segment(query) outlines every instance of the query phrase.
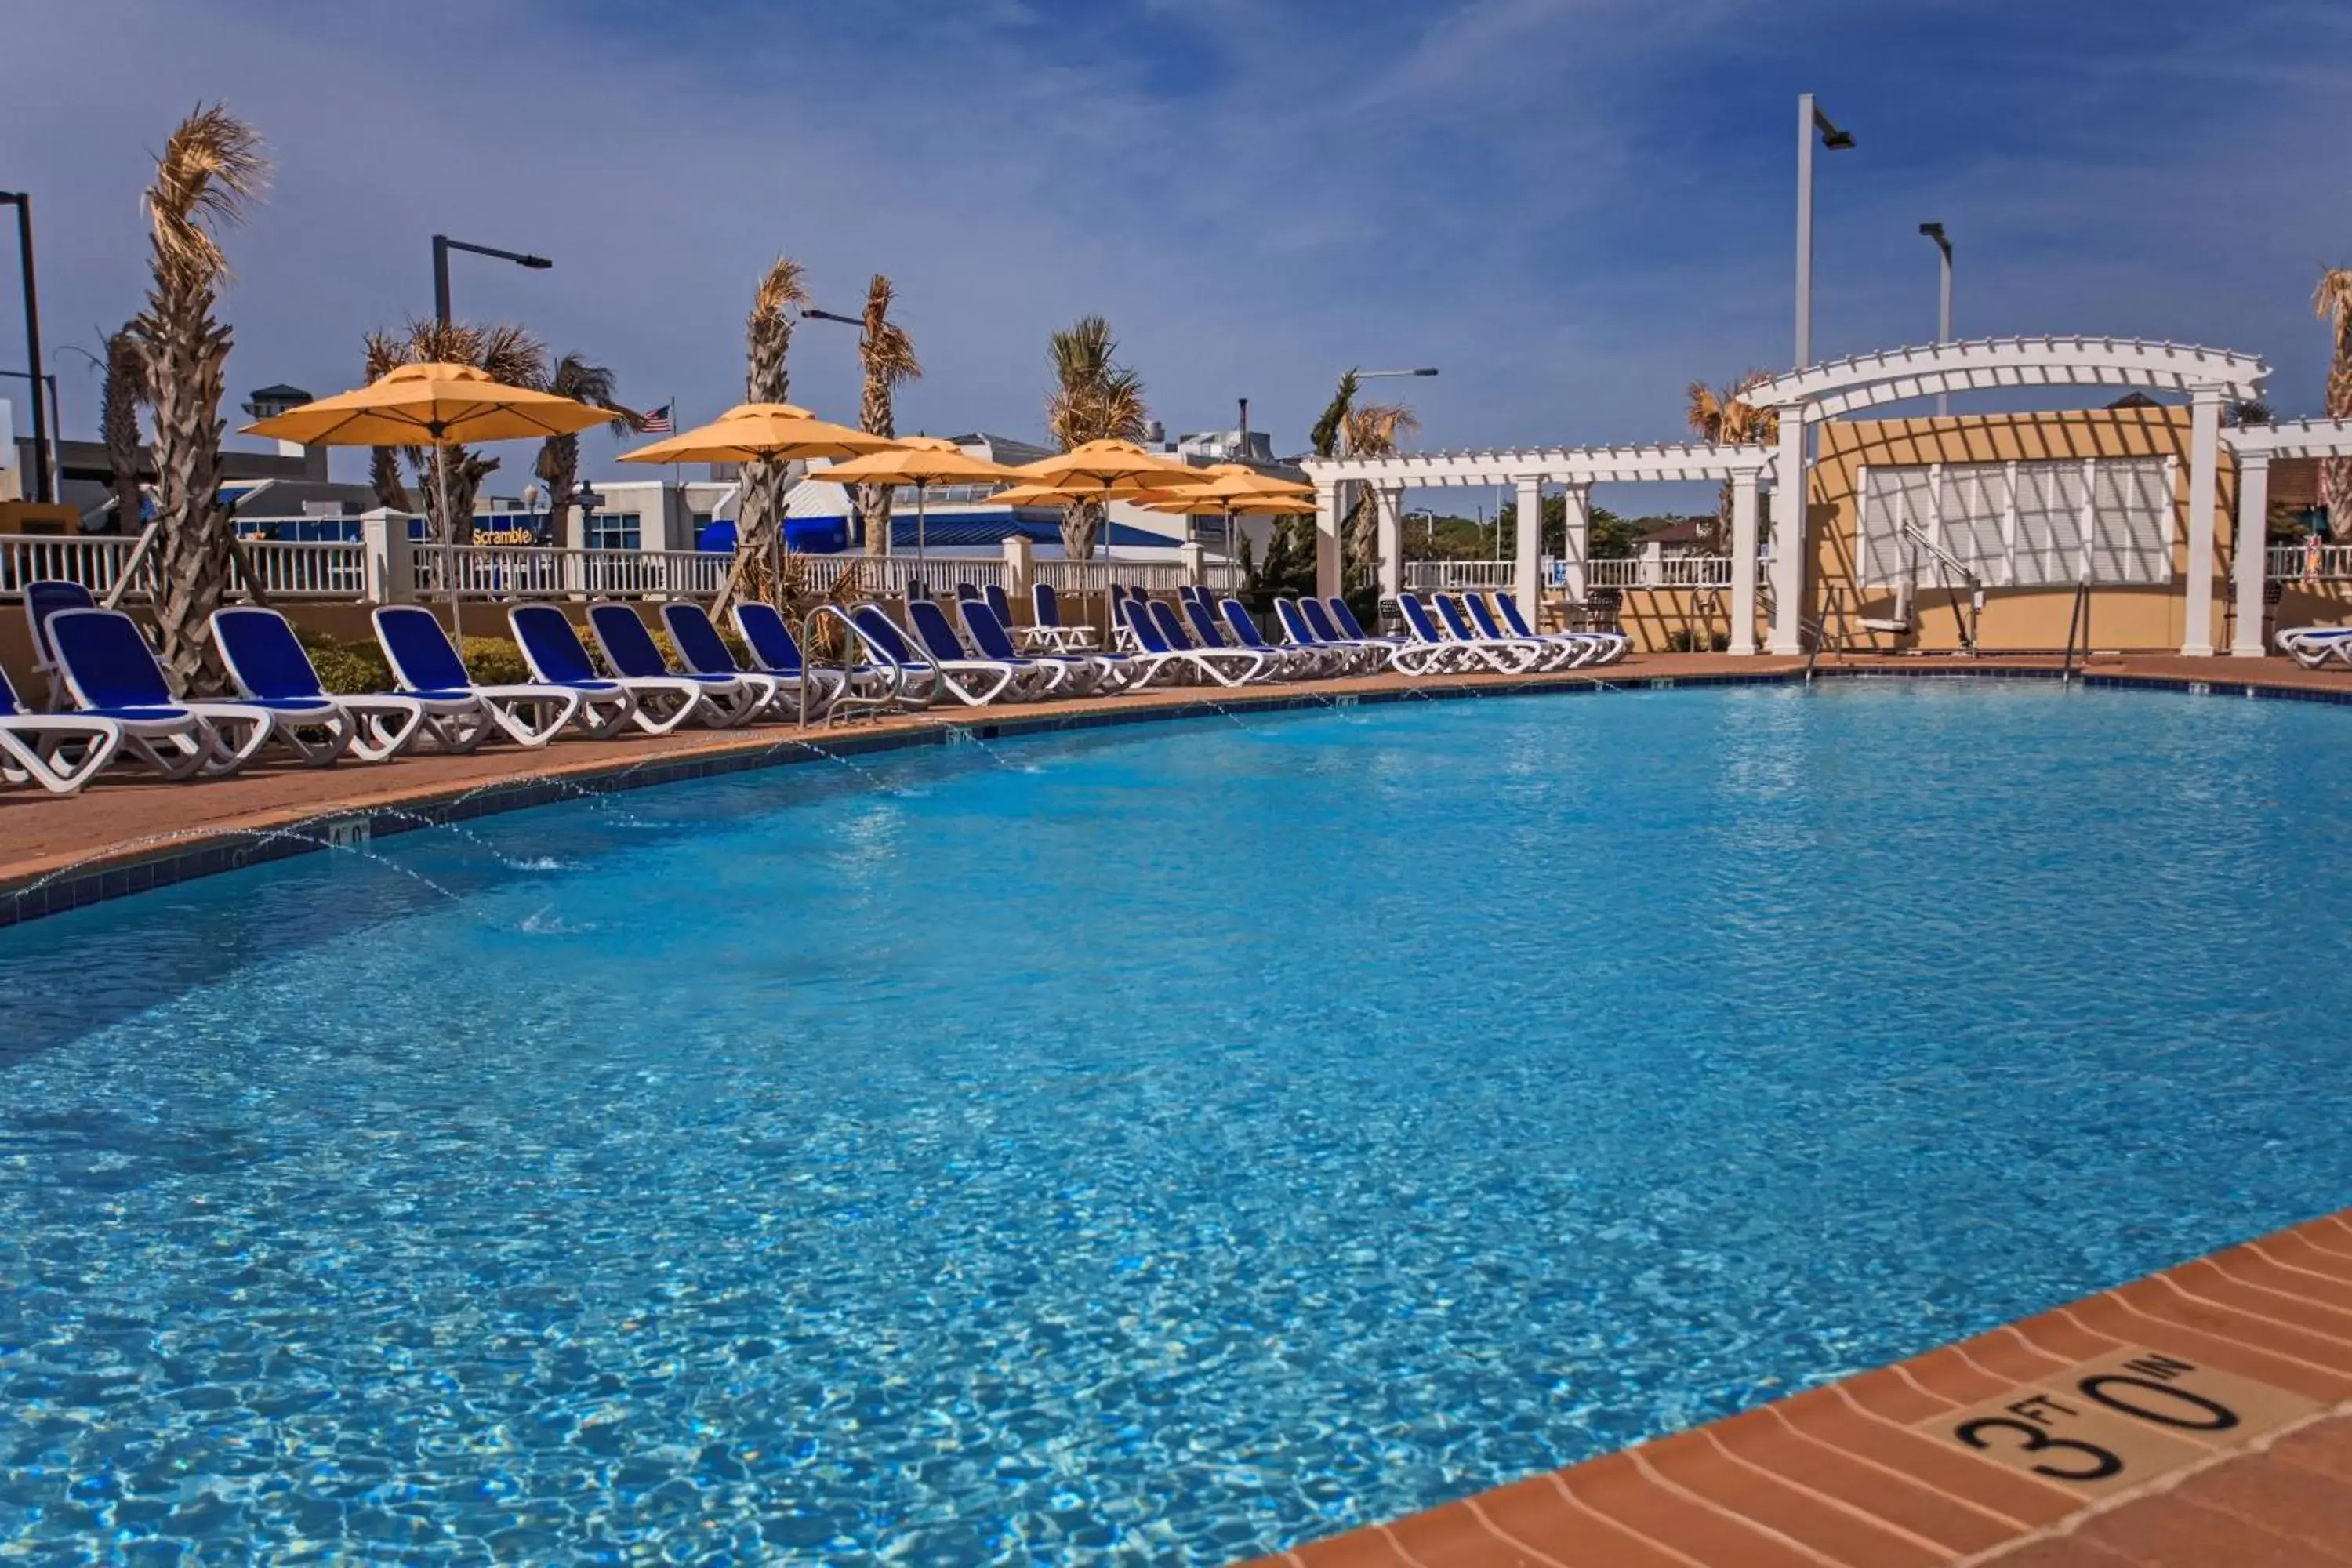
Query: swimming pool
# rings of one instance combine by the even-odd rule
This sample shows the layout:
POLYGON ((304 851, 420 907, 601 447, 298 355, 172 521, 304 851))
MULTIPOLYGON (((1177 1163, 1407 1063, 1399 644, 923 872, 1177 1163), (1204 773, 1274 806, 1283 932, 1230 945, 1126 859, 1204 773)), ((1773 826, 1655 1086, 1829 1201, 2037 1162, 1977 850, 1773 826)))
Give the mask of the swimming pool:
POLYGON ((2330 708, 2005 686, 1863 683, 1428 704, 949 748, 667 786, 383 840, 383 863, 313 855, 0 931, 0 1542, 167 1541, 272 1554, 749 1557, 1222 1561, 1428 1505, 1894 1358, 2347 1202, 2352 1151, 2343 1137, 2352 729, 2330 708))

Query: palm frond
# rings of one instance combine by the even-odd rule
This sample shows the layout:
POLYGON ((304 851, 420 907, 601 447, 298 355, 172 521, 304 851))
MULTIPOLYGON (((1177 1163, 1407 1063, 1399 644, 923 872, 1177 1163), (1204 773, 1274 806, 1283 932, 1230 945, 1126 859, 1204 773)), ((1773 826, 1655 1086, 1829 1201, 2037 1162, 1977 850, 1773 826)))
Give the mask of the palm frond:
POLYGON ((1409 405, 1372 403, 1354 405, 1343 419, 1340 446, 1341 454, 1351 457, 1394 455, 1402 437, 1420 430, 1419 419, 1409 405))
POLYGON ((271 170, 257 132, 228 112, 224 105, 199 106, 175 128, 157 160, 155 175, 142 200, 150 223, 157 279, 177 288, 211 289, 230 275, 215 236, 221 227, 241 224, 250 205, 266 188, 271 170))
POLYGON ((1096 439, 1139 439, 1150 422, 1143 382, 1136 371, 1116 363, 1117 344, 1106 318, 1089 315, 1049 338, 1049 358, 1055 376, 1045 403, 1047 429, 1066 450, 1096 439))
POLYGON ((1336 456, 1344 424, 1358 392, 1360 384, 1357 371, 1351 367, 1339 377, 1333 397, 1314 426, 1310 435, 1310 447, 1317 456, 1327 458, 1336 456))
POLYGON ((791 310, 805 306, 809 299, 805 285, 805 269, 802 263, 781 254, 763 276, 756 290, 752 312, 754 320, 763 317, 785 315, 791 310))

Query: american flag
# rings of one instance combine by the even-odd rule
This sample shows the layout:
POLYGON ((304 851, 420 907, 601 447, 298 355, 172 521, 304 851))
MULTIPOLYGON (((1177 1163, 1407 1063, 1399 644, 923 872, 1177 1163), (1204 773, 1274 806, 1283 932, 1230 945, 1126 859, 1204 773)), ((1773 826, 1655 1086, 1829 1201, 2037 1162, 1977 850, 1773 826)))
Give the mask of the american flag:
POLYGON ((643 429, 646 434, 670 434, 675 430, 672 416, 673 403, 647 412, 643 416, 643 429))

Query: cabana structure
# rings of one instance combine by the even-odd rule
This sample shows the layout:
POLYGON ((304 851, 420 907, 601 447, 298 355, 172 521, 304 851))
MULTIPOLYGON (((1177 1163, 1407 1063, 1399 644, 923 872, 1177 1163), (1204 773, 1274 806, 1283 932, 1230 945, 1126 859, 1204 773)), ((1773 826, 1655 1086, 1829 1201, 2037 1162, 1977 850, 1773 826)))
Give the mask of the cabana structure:
MULTIPOLYGON (((1527 449, 1308 461, 1303 466, 1318 489, 1318 584, 1329 593, 1339 589, 1339 524, 1349 485, 1370 486, 1379 515, 1381 589, 1393 594, 1402 576, 1400 518, 1407 488, 1514 484, 1521 517, 1537 517, 1546 485, 1559 484, 1569 496, 1565 574, 1571 599, 1583 597, 1589 486, 1597 482, 1705 479, 1734 486, 1729 650, 1801 653, 1806 622, 1822 620, 1826 561, 1818 531, 1836 510, 1820 492, 1811 466, 1834 421, 1843 480, 1858 476, 1864 445, 1849 432, 1895 433, 1922 485, 1932 468, 1968 467, 1980 516, 1954 522, 1961 546, 1998 557, 1997 590, 2071 594, 2079 584, 2110 584, 2176 606, 2165 630, 2185 655, 2215 653, 2217 536, 2226 454, 2240 482, 2232 524, 2231 653, 2261 653, 2267 463, 2271 458, 2352 453, 2352 422, 2323 421, 2224 427, 2225 406, 2257 395, 2269 368, 2258 356, 2221 349, 2126 338, 2048 336, 1978 340, 1900 348, 1811 364, 1750 387, 1745 400, 1779 416, 1774 447, 1675 446, 1527 449), (1875 426, 1854 416, 1954 392, 2105 386, 2185 396, 2189 406, 2115 413, 1951 416, 1875 426), (2036 461, 2049 452, 1993 450, 1960 438, 2008 423, 2033 426, 2040 440, 2064 422, 2130 424, 2140 415, 2130 444, 2081 460, 2036 461), (1769 480, 1772 496, 1769 626, 1760 623, 1756 494, 1769 480), (2109 545, 2104 497, 2131 485, 2136 553, 2109 545), (2068 468, 2038 500, 2021 502, 2020 469, 2068 468), (1967 463, 1926 449, 1931 437, 1969 455, 1967 463), (2131 568, 2102 576, 2110 557, 2131 568)), ((1532 603, 1542 574, 1538 529, 1520 528, 1515 578, 1523 601, 1532 603)), ((1855 599, 1868 587, 1859 539, 1842 542, 1855 599)), ((1868 497, 1854 496, 1857 520, 1868 497)))

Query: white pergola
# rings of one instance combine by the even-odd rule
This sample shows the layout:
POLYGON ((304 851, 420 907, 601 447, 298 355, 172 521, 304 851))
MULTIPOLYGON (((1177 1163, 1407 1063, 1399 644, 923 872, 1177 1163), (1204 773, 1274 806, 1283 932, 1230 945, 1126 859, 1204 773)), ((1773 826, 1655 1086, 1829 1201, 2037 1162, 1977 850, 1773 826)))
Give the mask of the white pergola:
MULTIPOLYGON (((1687 445, 1451 453, 1308 461, 1303 466, 1318 488, 1318 592, 1339 592, 1340 488, 1360 483, 1372 487, 1379 510, 1382 591, 1393 595, 1401 577, 1400 513, 1403 489, 1428 486, 1516 484, 1521 517, 1538 516, 1543 486, 1556 481, 1568 489, 1570 589, 1581 595, 1590 484, 1624 480, 1729 479, 1735 487, 1731 652, 1756 652, 1756 492, 1763 476, 1773 477, 1774 515, 1772 653, 1800 653, 1803 579, 1811 551, 1806 512, 1810 426, 1820 420, 1950 392, 2052 386, 2113 386, 2187 394, 2192 405, 2184 654, 2211 655, 2216 500, 2222 401, 2256 395, 2269 369, 2259 357, 2229 351, 2135 339, 2047 336, 1979 340, 1906 347, 1816 363, 1757 384, 1745 400, 1779 415, 1778 448, 1687 445)), ((1517 579, 1523 603, 1533 603, 1540 570, 1538 529, 1520 529, 1517 579)), ((2253 572, 2254 636, 2259 638, 2262 550, 2240 552, 2240 644, 2244 640, 2245 571, 2253 572)), ((2267 455, 2303 455, 2345 437, 2306 429, 2303 447, 2266 448, 2267 455)), ((2282 426, 2230 432, 2241 460, 2259 448, 2245 437, 2282 426)))
POLYGON ((2310 419, 2223 428, 2221 442, 2231 450, 2239 469, 2237 547, 2234 563, 2235 628, 2230 651, 2235 657, 2260 657, 2264 653, 2261 634, 2267 544, 2269 468, 2273 459, 2352 456, 2352 419, 2310 419))
POLYGON ((1567 504, 1563 565, 1571 599, 1584 596, 1592 485, 1596 483, 1729 480, 1733 487, 1732 646, 1753 647, 1759 486, 1774 467, 1775 454, 1769 447, 1672 444, 1428 453, 1363 458, 1308 459, 1303 466, 1318 489, 1318 594, 1338 594, 1342 584, 1339 521, 1346 510, 1343 487, 1360 483, 1371 489, 1377 521, 1381 591, 1392 597, 1402 584, 1402 502, 1407 489, 1512 485, 1518 514, 1514 579, 1517 600, 1532 614, 1541 588, 1541 508, 1546 485, 1559 484, 1567 504))

